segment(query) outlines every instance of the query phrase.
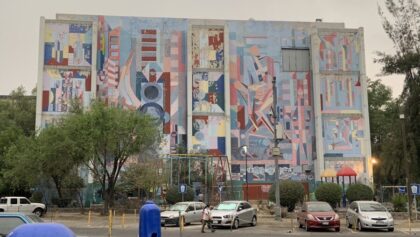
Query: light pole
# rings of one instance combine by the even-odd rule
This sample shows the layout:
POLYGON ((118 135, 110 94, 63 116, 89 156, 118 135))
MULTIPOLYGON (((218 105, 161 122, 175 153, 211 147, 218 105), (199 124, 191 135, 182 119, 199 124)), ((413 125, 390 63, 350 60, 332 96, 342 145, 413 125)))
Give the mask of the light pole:
POLYGON ((280 153, 280 148, 278 147, 277 126, 277 117, 278 119, 277 110, 277 92, 276 77, 273 77, 272 81, 273 99, 273 105, 272 110, 274 122, 274 147, 272 151, 272 155, 274 156, 275 160, 275 197, 276 201, 275 210, 275 220, 281 221, 281 214, 280 199, 279 178, 279 168, 278 166, 280 153))
POLYGON ((245 174, 246 173, 245 177, 246 181, 246 201, 249 201, 248 194, 248 172, 247 167, 248 169, 247 160, 247 151, 248 147, 245 145, 244 145, 239 148, 241 152, 241 155, 243 151, 243 155, 245 158, 245 166, 246 170, 245 174))
POLYGON ((404 154, 404 158, 406 162, 406 171, 407 175, 406 180, 406 186, 408 198, 408 210, 409 218, 410 222, 412 218, 412 212, 411 207, 412 209, 412 205, 413 199, 412 201, 411 182, 411 171, 410 173, 411 160, 407 155, 406 139, 405 130, 405 118, 404 114, 400 114, 399 117, 401 121, 402 130, 403 150, 404 154))

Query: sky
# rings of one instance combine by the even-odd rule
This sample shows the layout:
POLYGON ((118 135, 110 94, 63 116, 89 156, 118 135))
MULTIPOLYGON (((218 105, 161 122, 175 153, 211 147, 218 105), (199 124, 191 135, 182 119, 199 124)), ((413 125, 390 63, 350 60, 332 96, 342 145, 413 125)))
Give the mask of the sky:
POLYGON ((299 21, 312 22, 319 17, 325 22, 336 22, 345 23, 346 28, 364 27, 366 67, 367 76, 371 79, 381 79, 383 83, 392 88, 394 98, 401 93, 403 85, 403 77, 398 75, 386 76, 380 75, 381 65, 373 62, 377 51, 394 53, 392 42, 387 36, 382 28, 381 21, 377 9, 378 4, 384 7, 384 0, 147 0, 120 0, 116 1, 104 0, 0 0, 0 60, 0 95, 8 94, 22 84, 29 93, 36 85, 38 70, 39 32, 40 18, 42 15, 47 19, 55 19, 56 13, 99 15, 190 18, 242 20, 252 19, 256 20, 291 21, 299 21))

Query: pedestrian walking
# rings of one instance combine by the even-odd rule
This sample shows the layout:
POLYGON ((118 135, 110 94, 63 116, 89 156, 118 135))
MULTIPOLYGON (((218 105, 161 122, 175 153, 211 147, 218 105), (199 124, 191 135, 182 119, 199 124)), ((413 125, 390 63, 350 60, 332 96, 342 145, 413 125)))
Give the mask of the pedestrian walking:
POLYGON ((201 217, 202 223, 202 227, 201 232, 204 233, 206 232, 204 230, 207 223, 211 229, 211 232, 215 232, 215 229, 213 227, 211 217, 211 209, 209 205, 207 204, 203 210, 202 213, 202 219, 201 217))

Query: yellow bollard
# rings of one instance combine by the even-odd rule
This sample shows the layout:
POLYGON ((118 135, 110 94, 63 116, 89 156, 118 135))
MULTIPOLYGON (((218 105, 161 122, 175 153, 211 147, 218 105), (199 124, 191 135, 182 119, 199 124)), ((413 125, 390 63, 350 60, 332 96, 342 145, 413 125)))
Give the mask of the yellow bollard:
POLYGON ((109 210, 108 225, 108 237, 112 237, 112 218, 113 218, 112 214, 112 210, 109 210))
POLYGON ((89 210, 88 215, 88 226, 91 226, 91 210, 89 210))
POLYGON ((180 231, 184 231, 184 218, 185 217, 181 216, 179 218, 179 223, 180 231))
POLYGON ((125 213, 123 213, 121 219, 122 228, 124 229, 125 227, 125 213))

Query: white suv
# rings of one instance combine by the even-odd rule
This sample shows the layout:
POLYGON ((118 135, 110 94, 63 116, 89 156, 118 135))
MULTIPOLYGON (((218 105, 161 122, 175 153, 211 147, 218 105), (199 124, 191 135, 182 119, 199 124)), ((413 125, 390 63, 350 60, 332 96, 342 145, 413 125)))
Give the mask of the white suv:
POLYGON ((37 216, 41 216, 46 213, 47 210, 45 204, 39 203, 31 203, 27 198, 23 197, 2 197, 0 200, 0 212, 14 212, 33 213, 37 215, 37 216))

